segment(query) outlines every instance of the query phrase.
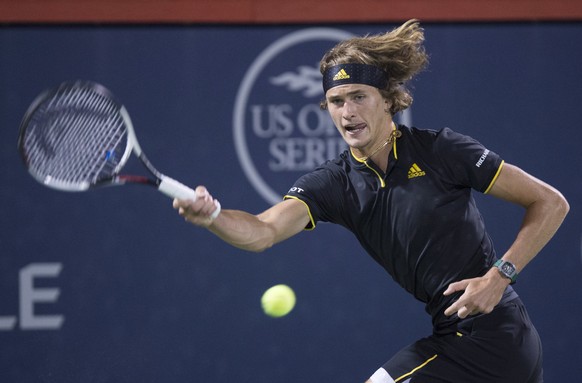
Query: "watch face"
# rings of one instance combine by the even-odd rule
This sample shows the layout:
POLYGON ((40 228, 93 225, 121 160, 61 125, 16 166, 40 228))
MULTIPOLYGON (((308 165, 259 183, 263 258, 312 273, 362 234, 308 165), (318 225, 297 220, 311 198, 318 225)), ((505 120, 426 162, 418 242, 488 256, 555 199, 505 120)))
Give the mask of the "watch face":
POLYGON ((501 265, 501 268, 503 272, 509 275, 513 274, 515 272, 515 268, 510 264, 509 263, 505 263, 501 265))

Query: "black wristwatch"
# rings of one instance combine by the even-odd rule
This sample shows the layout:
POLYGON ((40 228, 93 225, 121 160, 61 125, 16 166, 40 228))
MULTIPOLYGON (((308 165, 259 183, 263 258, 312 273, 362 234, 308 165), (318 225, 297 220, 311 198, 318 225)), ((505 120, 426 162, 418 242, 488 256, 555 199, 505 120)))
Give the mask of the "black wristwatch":
POLYGON ((499 271, 502 275, 503 276, 511 280, 510 284, 514 284, 516 282, 517 276, 518 274, 516 270, 516 266, 512 263, 511 262, 500 259, 496 261, 494 265, 499 271))

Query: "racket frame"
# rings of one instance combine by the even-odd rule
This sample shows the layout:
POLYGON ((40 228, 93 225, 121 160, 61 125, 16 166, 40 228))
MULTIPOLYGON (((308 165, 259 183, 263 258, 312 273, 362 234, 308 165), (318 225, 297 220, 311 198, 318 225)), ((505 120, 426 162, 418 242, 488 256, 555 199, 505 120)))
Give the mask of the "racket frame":
MULTIPOLYGON (((147 158, 140 145, 129 114, 125 106, 118 102, 110 90, 102 85, 91 81, 78 81, 74 82, 66 82, 54 88, 46 90, 36 97, 27 110, 20 126, 18 142, 18 149, 28 171, 39 183, 54 189, 73 192, 84 191, 98 187, 113 185, 122 185, 128 183, 147 184, 155 187, 164 194, 172 198, 196 200, 196 192, 187 186, 159 172, 147 158), (41 104, 50 99, 63 90, 76 87, 90 88, 104 98, 113 102, 118 108, 117 112, 123 121, 126 128, 126 145, 119 161, 108 177, 96 181, 68 182, 56 179, 48 175, 40 174, 31 165, 25 150, 25 138, 30 121, 41 104), (153 178, 137 175, 119 174, 127 162, 132 153, 138 158, 153 178)), ((215 200, 216 209, 210 218, 214 218, 220 213, 220 204, 215 200)))

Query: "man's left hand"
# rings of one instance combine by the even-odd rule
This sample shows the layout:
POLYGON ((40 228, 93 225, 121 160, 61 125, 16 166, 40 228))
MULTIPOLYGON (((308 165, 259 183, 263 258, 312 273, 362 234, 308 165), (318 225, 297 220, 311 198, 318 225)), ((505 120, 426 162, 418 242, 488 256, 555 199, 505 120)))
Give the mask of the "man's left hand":
POLYGON ((450 306, 444 311, 445 315, 450 316, 456 313, 461 318, 466 318, 467 316, 482 313, 489 314, 499 302, 510 280, 502 276, 497 269, 493 268, 482 277, 463 280, 450 284, 443 294, 447 296, 459 291, 464 291, 457 301, 450 306))

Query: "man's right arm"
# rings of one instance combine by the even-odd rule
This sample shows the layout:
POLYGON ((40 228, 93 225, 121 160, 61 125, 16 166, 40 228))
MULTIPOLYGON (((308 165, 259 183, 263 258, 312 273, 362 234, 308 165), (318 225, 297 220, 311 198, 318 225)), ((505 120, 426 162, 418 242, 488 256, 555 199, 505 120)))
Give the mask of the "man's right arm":
POLYGON ((302 231, 310 221, 308 211, 304 203, 294 199, 285 200, 273 206, 262 213, 257 215, 238 210, 222 210, 216 219, 210 220, 210 216, 216 207, 215 201, 203 186, 196 189, 198 197, 197 201, 175 200, 173 206, 187 221, 199 226, 206 227, 224 241, 238 248, 250 251, 260 252, 302 231))

